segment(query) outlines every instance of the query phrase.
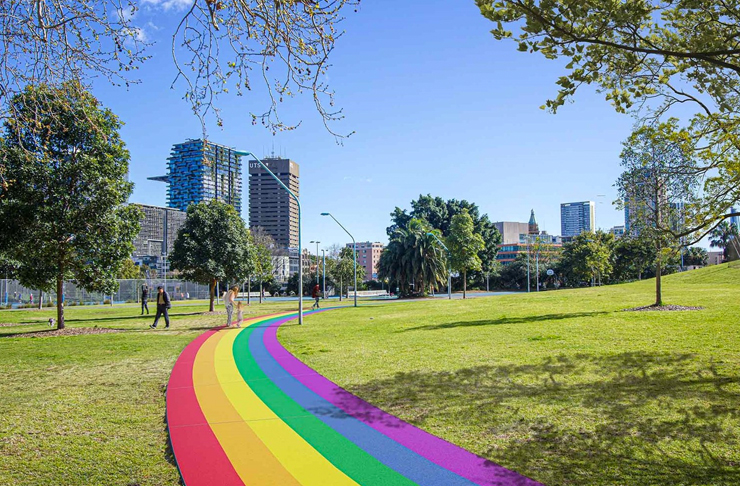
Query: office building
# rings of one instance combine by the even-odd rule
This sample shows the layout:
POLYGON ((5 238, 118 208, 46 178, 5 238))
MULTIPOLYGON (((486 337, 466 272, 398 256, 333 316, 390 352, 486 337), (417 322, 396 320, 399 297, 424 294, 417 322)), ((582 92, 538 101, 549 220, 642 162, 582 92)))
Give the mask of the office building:
POLYGON ((615 238, 620 238, 625 235, 626 230, 625 226, 621 225, 617 226, 615 226, 610 229, 609 233, 615 236, 615 238))
MULTIPOLYGON (((377 267, 381 253, 385 247, 381 242, 357 242, 357 253, 358 279, 365 281, 373 280, 377 279, 377 267), (364 275, 361 271, 359 267, 363 267, 364 271, 364 275)), ((347 243, 346 247, 350 249, 354 247, 353 243, 347 243)))
POLYGON ((167 200, 168 207, 186 211, 190 204, 217 199, 231 205, 241 214, 242 182, 240 156, 231 148, 201 139, 191 139, 185 142, 173 145, 168 162, 168 175, 148 178, 149 179, 168 183, 167 200))
POLYGON ((159 271, 163 270, 164 257, 172 253, 174 243, 178 232, 185 222, 186 212, 175 209, 141 204, 133 204, 143 212, 143 216, 140 222, 140 230, 133 242, 135 248, 131 258, 138 264, 144 264, 159 271))
MULTIPOLYGON (((273 238, 278 248, 285 249, 298 249, 298 206, 296 202, 285 189, 256 162, 249 162, 249 224, 251 228, 260 227, 273 238)), ((284 184, 299 197, 299 165, 292 160, 275 157, 268 157, 262 161, 280 180, 284 184)))
POLYGON ((493 223, 496 228, 501 235, 502 239, 501 244, 518 244, 522 238, 522 235, 527 235, 529 232, 529 227, 528 223, 512 222, 506 222, 502 221, 493 223))
POLYGON ((582 202, 561 203, 561 236, 566 237, 574 237, 584 232, 595 232, 595 202, 591 201, 584 201, 582 202))

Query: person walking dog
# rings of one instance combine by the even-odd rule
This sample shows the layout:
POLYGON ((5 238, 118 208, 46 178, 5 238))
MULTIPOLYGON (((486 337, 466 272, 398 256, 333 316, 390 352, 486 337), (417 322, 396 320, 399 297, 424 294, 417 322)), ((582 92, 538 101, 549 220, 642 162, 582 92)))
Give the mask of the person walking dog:
POLYGON ((166 323, 165 329, 169 328, 169 320, 168 311, 171 307, 170 297, 161 285, 157 287, 158 291, 157 298, 157 311, 154 323, 149 328, 156 329, 159 318, 163 315, 166 323))
POLYGON ((148 304, 148 299, 149 291, 148 287, 145 283, 142 287, 141 296, 141 315, 145 314, 143 313, 145 309, 148 316, 149 313, 148 304))

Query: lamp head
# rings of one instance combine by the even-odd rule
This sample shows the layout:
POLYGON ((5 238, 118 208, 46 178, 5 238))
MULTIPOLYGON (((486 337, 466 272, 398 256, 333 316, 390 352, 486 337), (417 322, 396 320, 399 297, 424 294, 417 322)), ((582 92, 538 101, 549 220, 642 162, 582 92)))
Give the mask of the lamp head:
POLYGON ((327 212, 325 212, 320 214, 323 216, 328 216, 331 214, 327 212))
POLYGON ((238 150, 234 152, 241 156, 247 156, 252 155, 251 152, 243 151, 238 151, 238 150))

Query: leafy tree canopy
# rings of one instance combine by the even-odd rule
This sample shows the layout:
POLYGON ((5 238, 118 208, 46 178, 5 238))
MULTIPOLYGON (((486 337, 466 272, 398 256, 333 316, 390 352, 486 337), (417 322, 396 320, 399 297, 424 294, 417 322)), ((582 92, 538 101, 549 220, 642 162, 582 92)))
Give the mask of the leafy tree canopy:
POLYGON ((660 119, 678 106, 681 114, 689 113, 685 130, 692 141, 700 164, 697 169, 704 177, 702 210, 687 230, 687 234, 715 225, 719 220, 731 216, 730 208, 740 197, 740 36, 738 32, 740 13, 737 3, 723 0, 685 1, 642 0, 602 2, 570 0, 535 1, 529 0, 475 0, 482 14, 495 24, 492 33, 496 39, 512 39, 521 51, 540 54, 549 59, 565 58, 567 73, 557 80, 558 94, 543 106, 554 112, 575 95, 583 84, 595 84, 619 112, 629 112, 648 119, 660 119))
POLYGON ((56 284, 59 328, 63 328, 62 283, 69 279, 86 290, 109 293, 116 289, 116 275, 133 250, 132 242, 139 229, 140 210, 126 203, 134 185, 126 181, 129 155, 118 132, 122 124, 111 111, 102 107, 94 97, 72 82, 59 87, 30 86, 12 99, 13 109, 24 116, 6 121, 0 149, 9 178, 13 180, 0 202, 0 247, 7 256, 19 264, 18 278, 23 285, 49 292, 56 284))
POLYGON ((229 285, 238 284, 245 281, 253 267, 249 254, 250 234, 239 214, 231 205, 215 200, 190 205, 187 210, 186 220, 178 232, 171 257, 171 267, 181 272, 184 279, 210 286, 210 310, 214 310, 215 288, 217 282, 226 281, 229 285))

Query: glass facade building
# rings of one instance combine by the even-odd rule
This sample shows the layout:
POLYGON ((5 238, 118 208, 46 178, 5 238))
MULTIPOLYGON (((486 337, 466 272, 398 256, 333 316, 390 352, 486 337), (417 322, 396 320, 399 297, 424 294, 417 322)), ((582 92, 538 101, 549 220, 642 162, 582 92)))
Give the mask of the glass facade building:
POLYGON ((169 207, 185 211, 190 204, 216 199, 231 205, 241 214, 242 192, 241 159, 232 148, 199 139, 195 140, 191 139, 183 143, 175 144, 168 159, 168 173, 167 178, 168 186, 167 203, 169 207))
POLYGON ((591 232, 595 231, 595 203, 592 201, 585 201, 581 202, 561 203, 561 236, 565 238, 575 237, 584 232, 591 232))

